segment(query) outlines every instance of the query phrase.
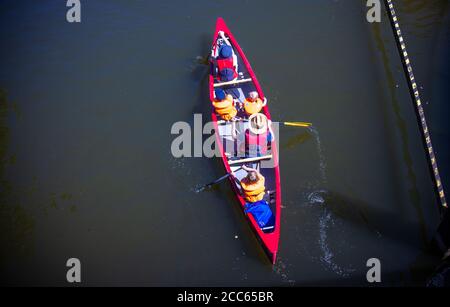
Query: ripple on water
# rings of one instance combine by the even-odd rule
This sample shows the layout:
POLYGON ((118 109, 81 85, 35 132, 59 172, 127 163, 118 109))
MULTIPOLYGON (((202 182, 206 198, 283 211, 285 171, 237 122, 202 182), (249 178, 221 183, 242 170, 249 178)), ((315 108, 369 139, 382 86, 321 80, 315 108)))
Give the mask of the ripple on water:
POLYGON ((200 170, 196 168, 196 164, 194 162, 195 159, 183 157, 177 158, 172 157, 170 163, 172 172, 177 181, 186 186, 186 190, 191 193, 199 194, 203 191, 202 187, 209 182, 211 182, 218 178, 209 177, 205 179, 200 170), (192 163, 188 162, 188 159, 191 159, 192 163))
POLYGON ((311 205, 315 205, 317 204, 321 205, 325 203, 325 201, 324 194, 325 196, 327 194, 327 190, 323 189, 319 189, 321 190, 316 190, 311 192, 307 192, 307 197, 306 195, 307 203, 307 204, 311 205))
POLYGON ((325 157, 322 144, 321 141, 318 130, 313 126, 311 126, 308 128, 315 140, 318 155, 319 159, 319 167, 320 179, 324 185, 327 181, 326 172, 326 168, 327 166, 325 157))
POLYGON ((274 270, 275 273, 281 277, 281 281, 285 283, 294 284, 296 281, 290 278, 289 277, 289 271, 287 267, 287 265, 282 259, 279 255, 277 258, 277 259, 276 263, 273 270, 274 270))
POLYGON ((322 253, 320 260, 325 266, 325 267, 339 275, 343 277, 348 277, 351 273, 355 271, 351 266, 347 268, 337 264, 335 261, 335 255, 330 247, 328 243, 328 235, 330 226, 336 225, 332 215, 325 207, 323 213, 319 220, 319 238, 318 242, 322 253))
POLYGON ((186 161, 187 158, 184 157, 178 158, 171 157, 171 169, 173 174, 175 174, 175 178, 177 178, 177 181, 182 183, 184 184, 188 183, 190 186, 187 187, 187 190, 191 192, 196 192, 196 190, 200 187, 198 186, 193 186, 190 184, 194 183, 199 186, 199 181, 194 178, 190 178, 192 177, 192 169, 186 161))

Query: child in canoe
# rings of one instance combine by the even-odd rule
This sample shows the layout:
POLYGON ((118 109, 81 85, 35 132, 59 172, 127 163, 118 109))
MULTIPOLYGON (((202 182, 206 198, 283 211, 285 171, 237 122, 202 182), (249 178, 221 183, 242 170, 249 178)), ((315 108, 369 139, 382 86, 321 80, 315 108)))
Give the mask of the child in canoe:
POLYGON ((260 97, 259 99, 259 95, 257 91, 252 91, 245 100, 243 104, 244 109, 246 114, 249 116, 260 112, 263 107, 267 104, 267 100, 268 99, 264 98, 264 102, 260 97))

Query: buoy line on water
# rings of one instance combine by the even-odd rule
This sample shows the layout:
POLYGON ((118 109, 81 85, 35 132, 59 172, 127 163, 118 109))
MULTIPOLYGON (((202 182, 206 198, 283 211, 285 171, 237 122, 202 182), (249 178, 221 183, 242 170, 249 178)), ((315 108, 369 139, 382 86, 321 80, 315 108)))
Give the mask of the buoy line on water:
POLYGON ((404 70, 407 76, 407 81, 410 93, 415 103, 415 109, 419 119, 420 119, 420 123, 421 133, 423 137, 423 140, 427 149, 427 154, 432 171, 435 185, 442 208, 448 208, 442 183, 440 177, 437 162, 432 144, 430 135, 420 97, 418 86, 414 76, 412 66, 406 49, 406 45, 399 25, 398 18, 395 11, 393 1, 391 0, 385 0, 385 4, 387 9, 388 15, 393 31, 402 62, 404 70))

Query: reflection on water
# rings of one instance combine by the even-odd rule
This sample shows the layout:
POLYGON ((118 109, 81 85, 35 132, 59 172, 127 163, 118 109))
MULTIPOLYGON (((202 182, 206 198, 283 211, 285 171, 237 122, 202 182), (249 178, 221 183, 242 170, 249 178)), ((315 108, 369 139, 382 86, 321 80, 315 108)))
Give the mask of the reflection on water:
POLYGON ((402 0, 400 4, 396 6, 398 10, 399 15, 408 14, 415 16, 413 19, 401 19, 402 28, 413 30, 415 35, 419 37, 425 37, 433 35, 432 28, 439 26, 442 22, 442 18, 448 10, 444 8, 450 4, 447 0, 402 0))
POLYGON ((13 188, 9 182, 5 180, 5 175, 8 165, 13 165, 15 161, 14 155, 10 155, 8 152, 10 133, 8 126, 8 115, 15 109, 11 109, 12 104, 7 99, 6 90, 0 89, 0 240, 1 244, 0 253, 0 270, 4 269, 5 261, 10 261, 17 257, 29 256, 33 250, 33 240, 35 224, 34 218, 19 204, 12 194, 13 188))
POLYGON ((3 175, 8 158, 7 157, 7 151, 9 139, 9 130, 7 122, 8 118, 8 113, 10 109, 7 99, 7 95, 5 90, 0 89, 0 175, 3 175))
POLYGON ((17 258, 21 258, 32 255, 34 248, 34 241, 35 219, 20 205, 9 205, 3 203, 4 199, 4 195, 0 195, 0 200, 3 204, 0 204, 0 241, 2 244, 0 255, 0 270, 5 268, 6 261, 11 261, 17 258))
POLYGON ((307 195, 308 204, 313 205, 321 205, 322 212, 320 215, 318 223, 319 229, 319 236, 318 243, 323 254, 319 258, 322 263, 330 270, 342 277, 349 277, 355 270, 351 268, 351 264, 347 264, 348 268, 338 264, 335 258, 335 252, 341 252, 346 248, 335 242, 333 244, 329 244, 329 233, 336 231, 335 225, 338 223, 337 217, 328 208, 329 205, 327 201, 331 198, 328 191, 325 189, 327 182, 326 170, 327 164, 323 146, 320 137, 318 129, 312 126, 307 129, 313 135, 316 146, 317 154, 319 162, 318 168, 320 176, 320 181, 318 185, 318 189, 311 192, 307 195))
MULTIPOLYGON (((298 204, 302 208, 316 211, 318 218, 317 223, 318 231, 317 244, 320 251, 319 255, 310 257, 313 260, 318 259, 325 268, 341 278, 348 278, 355 270, 350 263, 344 264, 342 259, 337 259, 336 255, 340 255, 350 247, 344 242, 335 242, 335 232, 342 231, 342 223, 347 222, 333 212, 329 207, 337 199, 327 191, 327 158, 318 129, 312 125, 304 132, 289 139, 282 149, 294 149, 298 147, 304 146, 306 141, 311 140, 314 144, 314 151, 313 155, 317 160, 317 165, 313 165, 320 175, 313 181, 309 181, 301 188, 302 192, 302 201, 298 204)), ((277 264, 277 271, 284 279, 288 279, 289 274, 285 263, 281 262, 277 264)), ((297 227, 295 232, 299 231, 297 227)), ((298 157, 300 159, 305 157, 298 157)))
MULTIPOLYGON (((420 233, 424 245, 427 241, 427 233, 424 215, 422 211, 420 195, 417 186, 417 180, 413 165, 412 158, 410 152, 409 137, 410 137, 405 119, 403 118, 396 92, 396 86, 397 82, 390 67, 390 62, 387 50, 380 31, 380 26, 378 23, 374 23, 372 29, 377 48, 381 54, 382 61, 388 85, 388 89, 390 96, 390 103, 395 115, 395 121, 396 127, 401 135, 403 163, 405 164, 407 171, 407 176, 410 184, 409 193, 410 200, 416 211, 417 216, 420 221, 420 233)), ((404 101, 401 103, 409 103, 404 101)))
POLYGON ((310 133, 306 132, 308 131, 303 131, 305 132, 296 135, 292 137, 284 144, 281 147, 282 150, 286 150, 290 149, 295 148, 295 146, 301 145, 303 143, 309 140, 311 137, 310 133))

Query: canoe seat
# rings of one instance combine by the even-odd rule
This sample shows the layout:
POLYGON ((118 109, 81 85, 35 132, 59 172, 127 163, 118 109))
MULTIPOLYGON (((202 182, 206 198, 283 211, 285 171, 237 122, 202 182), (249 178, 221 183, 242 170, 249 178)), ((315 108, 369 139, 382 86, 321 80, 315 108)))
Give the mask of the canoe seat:
POLYGON ((251 78, 248 78, 244 79, 238 79, 230 81, 216 83, 215 82, 213 86, 216 87, 220 87, 224 86, 237 84, 241 83, 252 82, 252 80, 251 78))
POLYGON ((275 226, 273 224, 272 226, 268 226, 261 229, 265 232, 269 232, 269 230, 273 230, 275 226))
POLYGON ((235 87, 233 88, 225 89, 225 92, 232 95, 234 99, 237 99, 240 103, 244 102, 245 98, 245 96, 242 90, 243 89, 239 87, 235 87))
POLYGON ((269 221, 266 226, 261 228, 261 230, 265 233, 269 233, 274 231, 275 227, 275 217, 276 216, 272 215, 269 221))
POLYGON ((272 159, 272 155, 265 155, 267 156, 263 156, 257 157, 247 158, 236 160, 230 160, 228 161, 229 165, 241 164, 245 163, 258 161, 263 160, 272 159))

